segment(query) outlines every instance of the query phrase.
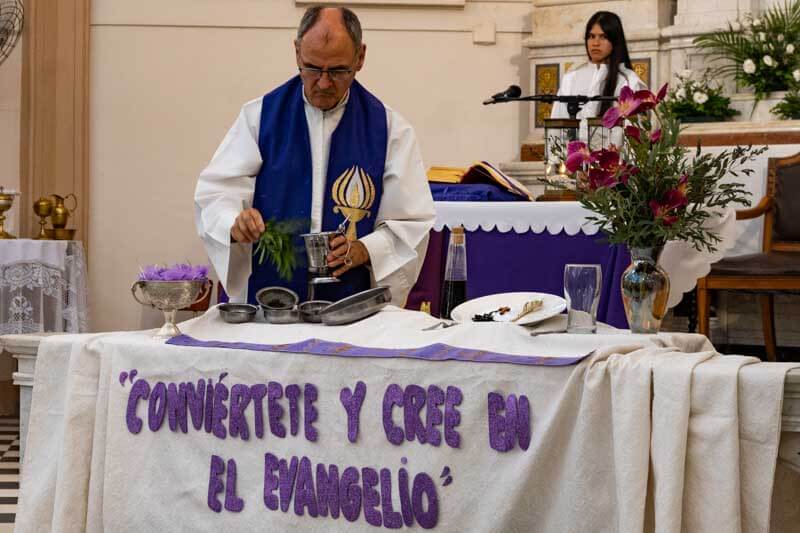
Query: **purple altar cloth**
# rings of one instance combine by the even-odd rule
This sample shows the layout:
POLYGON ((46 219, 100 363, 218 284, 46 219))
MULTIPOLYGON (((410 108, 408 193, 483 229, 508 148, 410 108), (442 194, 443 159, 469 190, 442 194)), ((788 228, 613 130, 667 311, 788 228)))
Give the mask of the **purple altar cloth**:
MULTIPOLYGON (((605 243, 603 234, 587 235, 581 232, 571 236, 564 232, 554 235, 547 232, 518 234, 514 230, 504 233, 497 230, 486 231, 480 230, 466 232, 467 264, 467 298, 471 299, 495 293, 532 291, 563 295, 563 268, 567 263, 588 264, 600 264, 602 271, 602 288, 597 320, 619 328, 628 329, 621 297, 620 286, 621 275, 631 262, 627 247, 605 243)), ((418 310, 422 301, 431 301, 431 313, 439 317, 439 299, 445 267, 449 232, 446 228, 441 232, 431 231, 427 254, 418 280, 408 297, 406 308, 418 310)))
POLYGON ((506 363, 533 366, 567 366, 575 364, 586 358, 589 354, 577 356, 551 357, 517 355, 481 350, 462 348, 440 343, 414 348, 400 348, 396 349, 363 347, 347 343, 326 341, 318 339, 309 339, 295 343, 283 344, 263 344, 240 342, 214 341, 204 341, 182 334, 168 340, 165 344, 192 347, 221 348, 276 352, 297 353, 326 356, 386 358, 410 358, 434 361, 452 360, 483 363, 506 363))

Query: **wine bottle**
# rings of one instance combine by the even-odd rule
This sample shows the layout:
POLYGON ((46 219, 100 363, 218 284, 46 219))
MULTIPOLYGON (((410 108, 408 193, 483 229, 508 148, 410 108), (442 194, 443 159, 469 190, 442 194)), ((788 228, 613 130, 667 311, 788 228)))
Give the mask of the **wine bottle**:
POLYGON ((440 318, 450 319, 452 310, 466 300, 467 270, 467 260, 464 228, 460 226, 452 229, 448 246, 445 273, 440 302, 440 318))

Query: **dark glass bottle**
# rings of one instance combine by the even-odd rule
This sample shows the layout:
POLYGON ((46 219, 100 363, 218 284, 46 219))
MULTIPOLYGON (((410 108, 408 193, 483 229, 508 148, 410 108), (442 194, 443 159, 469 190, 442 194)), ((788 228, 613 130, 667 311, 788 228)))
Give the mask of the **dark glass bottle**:
POLYGON ((448 248, 445 273, 440 302, 440 317, 450 319, 452 310, 466 300, 467 270, 467 262, 464 227, 452 228, 448 248))

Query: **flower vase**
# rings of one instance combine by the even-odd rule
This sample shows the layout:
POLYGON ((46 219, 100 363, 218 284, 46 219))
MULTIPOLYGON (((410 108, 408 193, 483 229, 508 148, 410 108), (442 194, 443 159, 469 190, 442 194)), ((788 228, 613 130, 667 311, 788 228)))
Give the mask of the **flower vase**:
POLYGON ((634 333, 658 333, 660 329, 662 320, 666 314, 670 285, 669 278, 665 271, 659 266, 658 259, 664 247, 650 247, 648 248, 630 248, 631 258, 631 264, 622 275, 621 284, 622 299, 630 330, 634 333))

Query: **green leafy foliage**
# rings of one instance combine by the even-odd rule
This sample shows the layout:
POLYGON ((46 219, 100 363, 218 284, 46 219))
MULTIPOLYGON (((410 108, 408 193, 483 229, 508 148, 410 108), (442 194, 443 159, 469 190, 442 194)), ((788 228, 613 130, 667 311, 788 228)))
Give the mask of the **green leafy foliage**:
POLYGON ((265 230, 261 235, 253 254, 258 256, 258 264, 262 265, 265 259, 269 259, 280 277, 287 281, 292 279, 293 272, 298 265, 297 255, 298 247, 295 243, 298 234, 309 225, 307 221, 293 220, 286 220, 282 221, 268 220, 265 224, 265 230))
POLYGON ((783 119, 791 120, 800 119, 800 94, 797 87, 795 87, 787 93, 782 101, 775 105, 771 110, 772 113, 783 119))

